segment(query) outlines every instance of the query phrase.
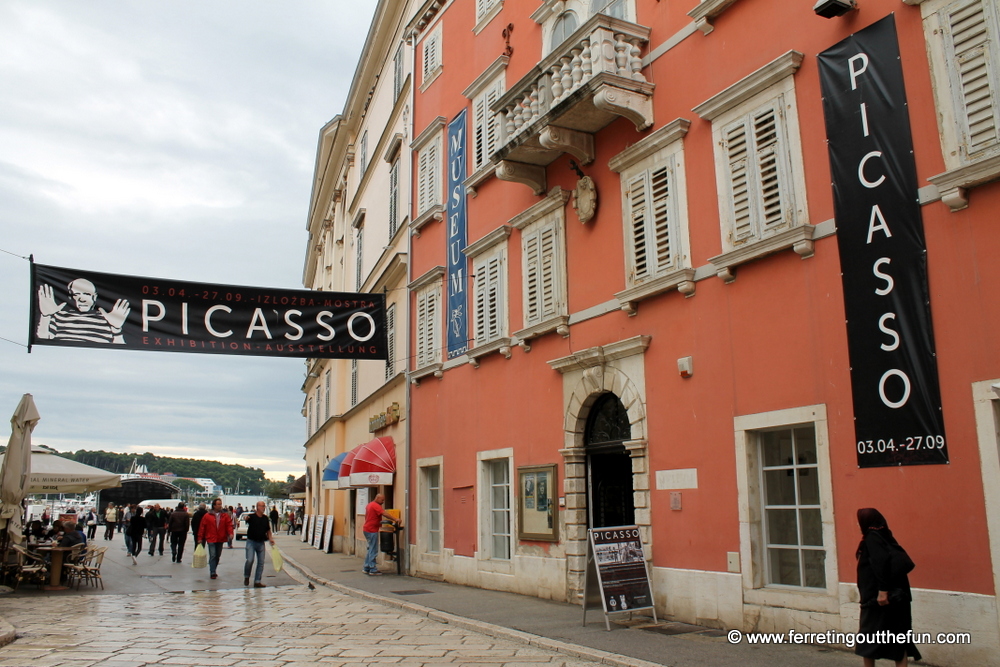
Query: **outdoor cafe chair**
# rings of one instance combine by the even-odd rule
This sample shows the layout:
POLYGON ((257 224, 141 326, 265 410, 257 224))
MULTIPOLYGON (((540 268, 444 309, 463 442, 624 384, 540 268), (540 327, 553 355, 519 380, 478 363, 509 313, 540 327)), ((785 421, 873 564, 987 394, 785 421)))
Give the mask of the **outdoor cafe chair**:
POLYGON ((43 558, 29 552, 19 545, 11 545, 17 556, 17 566, 12 589, 16 590, 21 581, 26 579, 41 586, 47 582, 48 576, 48 568, 43 558))
POLYGON ((102 590, 104 589, 103 582, 101 575, 101 568, 107 547, 102 547, 95 550, 94 554, 90 562, 84 565, 83 578, 87 580, 90 585, 95 585, 99 583, 102 590))

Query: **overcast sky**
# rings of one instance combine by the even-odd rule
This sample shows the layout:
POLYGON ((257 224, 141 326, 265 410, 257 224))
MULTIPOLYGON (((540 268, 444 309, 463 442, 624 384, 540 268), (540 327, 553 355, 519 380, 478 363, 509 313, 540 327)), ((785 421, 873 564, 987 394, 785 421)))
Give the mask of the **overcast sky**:
MULTIPOLYGON (((6 424, 24 392, 33 394, 41 418, 33 439, 61 451, 92 449, 211 459, 263 468, 271 480, 304 473, 303 360, 35 346, 28 355, 29 263, 19 257, 33 254, 37 263, 104 272, 229 284, 300 289, 306 240, 305 224, 319 129, 341 111, 377 0, 275 2, 262 0, 82 1, 6 0, 0 4, 0 339, 0 406, 6 424)), ((0 429, 5 444, 10 426, 0 429)))

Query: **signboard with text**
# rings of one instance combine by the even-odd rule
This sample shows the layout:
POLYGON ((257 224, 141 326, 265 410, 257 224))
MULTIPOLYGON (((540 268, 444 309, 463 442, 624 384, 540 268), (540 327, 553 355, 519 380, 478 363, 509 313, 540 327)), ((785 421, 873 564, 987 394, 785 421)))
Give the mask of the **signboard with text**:
POLYGON ((463 252, 467 244, 467 212, 465 187, 467 151, 467 110, 463 110, 449 125, 447 135, 447 163, 448 167, 446 212, 447 232, 447 271, 446 275, 447 311, 446 315, 447 329, 447 358, 451 359, 464 354, 468 349, 468 296, 465 288, 468 281, 468 259, 463 252))
POLYGON ((653 598, 639 528, 632 526, 607 527, 588 530, 590 543, 604 614, 653 608, 653 598))
POLYGON ((345 293, 248 287, 110 274, 31 263, 31 313, 29 345, 40 345, 283 357, 374 359, 387 359, 385 298, 383 294, 345 293))
POLYGON ((855 440, 859 467, 948 463, 927 277, 927 258, 909 118, 894 18, 891 14, 818 55, 834 197, 835 215, 842 274, 855 424, 855 440))

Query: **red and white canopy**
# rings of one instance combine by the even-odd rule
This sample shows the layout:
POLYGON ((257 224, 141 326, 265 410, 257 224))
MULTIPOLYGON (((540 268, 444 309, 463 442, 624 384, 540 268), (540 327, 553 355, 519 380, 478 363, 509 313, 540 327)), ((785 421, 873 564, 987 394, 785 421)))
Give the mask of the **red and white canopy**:
MULTIPOLYGON (((349 477, 351 487, 357 487, 388 485, 392 485, 396 466, 395 446, 392 438, 387 436, 377 438, 354 449, 354 455, 351 465, 349 477)), ((342 471, 340 479, 344 479, 342 471)))
POLYGON ((352 488, 351 479, 350 481, 353 461, 357 452, 357 447, 347 453, 340 465, 339 474, 337 482, 340 489, 347 489, 352 488))

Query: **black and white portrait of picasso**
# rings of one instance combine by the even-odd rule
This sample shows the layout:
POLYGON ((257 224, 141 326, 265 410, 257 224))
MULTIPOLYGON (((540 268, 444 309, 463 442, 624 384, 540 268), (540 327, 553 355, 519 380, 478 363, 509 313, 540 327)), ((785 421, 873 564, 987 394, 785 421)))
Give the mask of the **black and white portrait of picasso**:
POLYGON ((122 329, 130 310, 129 301, 122 299, 117 300, 110 311, 97 307, 98 293, 94 284, 87 279, 78 278, 68 283, 69 302, 57 303, 51 285, 42 285, 38 290, 38 305, 40 316, 36 334, 37 338, 64 341, 115 344, 125 344, 122 329))

